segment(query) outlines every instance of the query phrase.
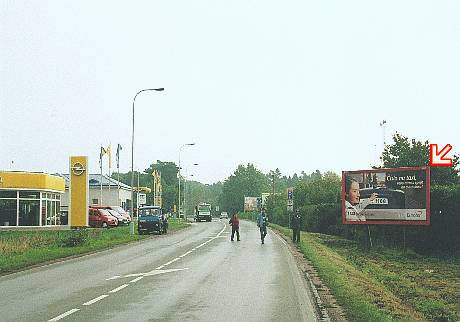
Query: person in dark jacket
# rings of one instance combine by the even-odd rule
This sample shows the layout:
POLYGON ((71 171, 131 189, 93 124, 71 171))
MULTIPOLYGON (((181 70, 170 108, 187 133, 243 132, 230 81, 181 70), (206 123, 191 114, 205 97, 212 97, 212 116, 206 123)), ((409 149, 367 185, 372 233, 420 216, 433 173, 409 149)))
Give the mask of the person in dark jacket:
POLYGON ((259 227, 261 239, 261 243, 264 244, 264 240, 267 234, 268 218, 265 213, 265 209, 262 209, 261 213, 258 216, 256 220, 257 226, 259 227))
POLYGON ((168 222, 167 218, 163 213, 161 217, 162 227, 162 231, 163 229, 162 233, 165 234, 167 233, 168 226, 168 222))
POLYGON ((299 243, 300 241, 300 236, 301 218, 298 210, 297 209, 291 219, 291 226, 293 233, 293 242, 295 243, 299 243))
POLYGON ((238 214, 236 213, 230 218, 229 223, 232 227, 231 241, 234 241, 234 236, 236 231, 237 238, 237 241, 240 241, 239 226, 239 221, 238 214))

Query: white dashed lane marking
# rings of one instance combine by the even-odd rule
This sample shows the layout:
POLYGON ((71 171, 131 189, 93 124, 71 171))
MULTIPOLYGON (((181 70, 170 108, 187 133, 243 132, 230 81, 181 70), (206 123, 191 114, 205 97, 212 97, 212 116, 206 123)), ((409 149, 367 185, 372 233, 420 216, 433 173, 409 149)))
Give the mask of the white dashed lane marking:
MULTIPOLYGON (((200 248, 215 239, 221 237, 225 237, 221 234, 226 234, 229 232, 224 232, 227 226, 224 226, 220 232, 216 236, 212 237, 207 241, 193 248, 189 251, 170 261, 158 267, 153 271, 147 273, 129 274, 124 277, 130 277, 139 276, 129 282, 134 283, 140 280, 146 276, 150 276, 160 274, 167 272, 178 271, 188 269, 188 268, 179 269, 175 269, 159 271, 164 267, 169 265, 190 254, 194 251, 200 248)), ((80 310, 75 308, 47 321, 49 322, 58 321, 80 310)), ((93 304, 109 296, 110 295, 104 294, 87 302, 82 304, 84 306, 88 306, 93 304)), ((129 286, 129 284, 124 284, 110 291, 111 294, 115 293, 129 286)), ((122 278, 123 277, 119 275, 117 275, 106 279, 106 281, 122 278)))
POLYGON ((108 292, 111 293, 115 293, 119 291, 120 290, 124 289, 125 287, 129 286, 128 284, 125 284, 121 285, 121 286, 110 291, 108 292))
POLYGON ((98 297, 83 304, 84 306, 88 306, 93 304, 109 296, 110 295, 103 294, 105 295, 102 295, 98 297))
POLYGON ((134 283, 142 279, 144 276, 139 276, 141 277, 137 277, 136 279, 130 281, 130 283, 134 283))
POLYGON ((49 320, 48 322, 53 322, 58 321, 67 316, 76 312, 80 310, 81 309, 73 309, 71 310, 70 310, 56 317, 49 320))

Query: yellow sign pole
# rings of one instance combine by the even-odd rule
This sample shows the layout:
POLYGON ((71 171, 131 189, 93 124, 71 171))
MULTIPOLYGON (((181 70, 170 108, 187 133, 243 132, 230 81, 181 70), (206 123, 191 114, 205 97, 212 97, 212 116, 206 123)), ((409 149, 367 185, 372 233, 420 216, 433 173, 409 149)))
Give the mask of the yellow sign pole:
POLYGON ((88 201, 89 195, 88 168, 88 160, 87 156, 70 156, 70 187, 69 193, 70 197, 69 212, 69 225, 72 227, 88 227, 88 201))

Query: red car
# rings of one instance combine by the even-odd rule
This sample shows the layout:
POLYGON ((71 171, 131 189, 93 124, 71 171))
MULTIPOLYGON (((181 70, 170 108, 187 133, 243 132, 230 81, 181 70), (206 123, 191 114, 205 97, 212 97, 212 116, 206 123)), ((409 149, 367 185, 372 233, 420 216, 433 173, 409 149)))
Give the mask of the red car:
POLYGON ((120 215, 116 217, 119 221, 119 224, 128 224, 131 222, 131 218, 127 212, 121 207, 117 206, 97 205, 93 205, 90 207, 98 209, 106 209, 115 211, 120 215))
POLYGON ((103 228, 114 227, 118 225, 118 220, 109 213, 108 210, 104 209, 100 209, 94 208, 90 207, 92 208, 89 208, 89 223, 90 227, 101 227, 103 228))

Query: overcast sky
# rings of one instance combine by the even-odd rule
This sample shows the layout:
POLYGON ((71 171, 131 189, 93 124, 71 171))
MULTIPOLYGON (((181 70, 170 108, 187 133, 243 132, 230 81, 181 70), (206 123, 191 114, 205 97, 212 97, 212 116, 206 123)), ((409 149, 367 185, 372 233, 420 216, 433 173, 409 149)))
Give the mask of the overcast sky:
MULTIPOLYGON (((264 172, 278 167, 284 174, 330 170, 334 171, 364 169, 378 162, 384 139, 383 128, 379 125, 384 119, 386 142, 396 130, 409 137, 441 144, 452 144, 456 154, 460 149, 460 1, 268 1, 233 0, 103 1, 24 1, 0 0, 0 169, 68 173, 70 155, 88 155, 91 173, 99 173, 99 146, 122 144, 121 171, 126 173, 131 166, 132 103, 135 93, 144 88, 165 87, 165 92, 145 92, 137 97, 135 108, 135 166, 142 170, 157 159, 178 162, 180 145, 195 141, 197 146, 184 148, 181 154, 181 164, 201 182, 210 183, 225 179, 241 164, 251 162, 264 172), (195 169, 189 165, 199 163, 195 169)), ((109 171, 105 158, 103 172, 109 171)))

